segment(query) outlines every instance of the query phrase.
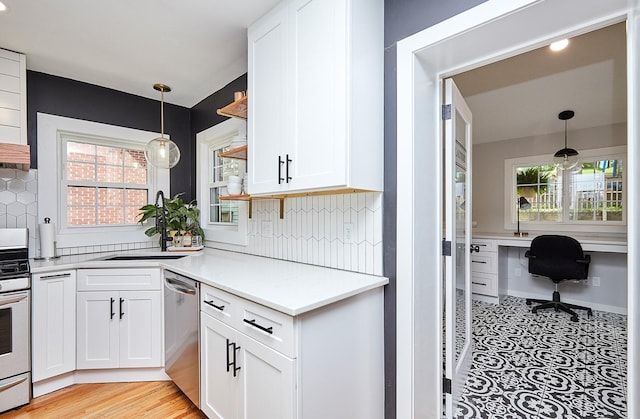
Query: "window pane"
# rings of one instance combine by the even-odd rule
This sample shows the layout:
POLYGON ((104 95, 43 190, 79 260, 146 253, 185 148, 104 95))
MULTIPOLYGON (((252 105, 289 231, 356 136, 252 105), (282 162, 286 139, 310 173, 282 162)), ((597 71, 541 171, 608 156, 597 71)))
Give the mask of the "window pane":
POLYGON ((96 211, 96 206, 69 206, 67 209, 67 224, 70 226, 90 226, 95 225, 96 211))
POLYGON ((67 171, 66 178, 69 180, 87 180, 91 181, 95 180, 95 166, 93 163, 89 163, 67 162, 67 171))
MULTIPOLYGON (((526 210, 519 209, 519 216, 521 221, 545 221, 550 222, 561 221, 562 217, 562 197, 560 185, 557 178, 557 170, 555 166, 549 165, 538 165, 532 166, 518 167, 516 171, 517 197, 525 197, 532 207, 526 210)), ((517 203, 513 203, 518 208, 517 203)))
POLYGON ((91 205, 95 205, 96 201, 96 188, 88 187, 67 187, 67 201, 68 205, 78 205, 82 206, 91 205))
POLYGON ((125 177, 124 182, 130 184, 138 184, 145 185, 147 182, 147 171, 146 167, 137 168, 129 167, 124 167, 124 175, 125 177))
POLYGON ((123 181, 123 167, 119 166, 115 166, 97 165, 97 181, 101 182, 122 183, 123 181))
POLYGON ((68 141, 67 144, 67 161, 88 162, 95 163, 95 145, 68 141))
POLYGON ((214 223, 237 224, 239 216, 239 210, 237 201, 221 201, 218 199, 220 190, 225 187, 220 187, 218 188, 210 188, 210 201, 209 222, 214 223))
POLYGON ((103 225, 116 225, 124 223, 124 206, 98 206, 98 224, 103 225))
POLYGON ((577 172, 571 174, 570 184, 571 194, 571 202, 569 218, 573 221, 621 221, 623 201, 622 161, 618 160, 596 160, 598 161, 583 162, 577 172))
POLYGON ((96 146, 96 158, 97 162, 101 164, 116 165, 123 165, 123 149, 119 148, 110 147, 104 146, 96 146))
POLYGON ((147 168, 147 163, 144 155, 144 151, 140 150, 136 150, 126 149, 124 155, 124 164, 126 167, 143 168, 147 168))

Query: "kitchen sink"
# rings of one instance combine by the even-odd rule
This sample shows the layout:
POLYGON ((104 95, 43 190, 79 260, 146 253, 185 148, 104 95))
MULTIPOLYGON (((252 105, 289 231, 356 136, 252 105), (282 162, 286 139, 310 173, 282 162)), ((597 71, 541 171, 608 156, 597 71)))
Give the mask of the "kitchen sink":
POLYGON ((188 255, 166 254, 168 255, 125 255, 108 257, 102 260, 109 261, 124 261, 147 260, 170 260, 182 258, 188 255))

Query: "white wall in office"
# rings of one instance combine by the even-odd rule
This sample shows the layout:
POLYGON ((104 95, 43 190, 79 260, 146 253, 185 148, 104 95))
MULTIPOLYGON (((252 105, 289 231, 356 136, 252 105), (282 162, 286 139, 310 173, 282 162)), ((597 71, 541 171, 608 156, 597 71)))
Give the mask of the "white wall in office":
MULTIPOLYGON (((473 231, 484 232, 504 232, 504 159, 537 155, 552 154, 564 146, 564 131, 554 134, 548 135, 527 137, 477 145, 473 145, 473 177, 472 181, 473 199, 473 219, 477 224, 473 231)), ((597 127, 588 129, 569 131, 568 138, 568 145, 578 150, 593 149, 627 144, 626 123, 612 125, 597 127)))
MULTIPOLYGON (((591 255, 591 262, 589 270, 589 281, 585 282, 562 281, 558 286, 562 301, 587 306, 595 310, 600 310, 627 314, 627 255, 622 253, 586 252, 591 255), (600 277, 600 286, 592 286, 592 277, 600 277)), ((528 259, 524 256, 526 248, 508 248, 508 294, 520 297, 546 299, 550 300, 555 287, 553 282, 547 278, 533 277, 528 272, 528 259)))

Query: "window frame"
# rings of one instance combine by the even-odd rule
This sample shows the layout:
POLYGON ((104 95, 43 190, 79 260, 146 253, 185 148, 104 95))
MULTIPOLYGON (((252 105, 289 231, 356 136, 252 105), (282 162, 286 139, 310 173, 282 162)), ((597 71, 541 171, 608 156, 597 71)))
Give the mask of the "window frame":
MULTIPOLYGON (((116 139, 108 139, 85 135, 80 135, 63 131, 59 131, 60 143, 60 169, 62 174, 60 196, 60 219, 63 226, 69 229, 79 229, 92 228, 101 226, 106 227, 122 227, 134 225, 134 224, 75 225, 68 225, 68 194, 62 192, 71 186, 98 188, 105 187, 125 190, 130 189, 146 190, 147 199, 146 203, 150 202, 152 187, 150 172, 151 165, 147 164, 146 169, 146 176, 147 180, 146 184, 134 183, 118 182, 108 182, 81 180, 69 180, 67 177, 67 144, 71 142, 96 146, 101 146, 126 150, 144 151, 145 145, 140 143, 133 143, 116 139)), ((123 204, 123 209, 127 208, 123 204)))
POLYGON ((243 246, 248 245, 248 201, 236 201, 238 206, 238 224, 210 223, 210 190, 211 168, 210 159, 212 150, 224 147, 231 143, 233 137, 246 134, 246 122, 235 118, 231 118, 196 134, 196 194, 200 209, 201 226, 205 232, 206 241, 210 241, 243 246))
MULTIPOLYGON (((563 231, 574 232, 625 233, 627 228, 627 193, 623 193, 622 208, 622 221, 594 221, 580 220, 572 221, 568 219, 569 210, 568 203, 571 197, 564 192, 570 190, 568 178, 563 176, 561 188, 562 192, 562 220, 557 222, 537 221, 526 221, 520 220, 520 229, 535 231, 563 231)), ((542 165, 553 165, 553 155, 538 155, 506 159, 504 161, 504 226, 505 230, 516 230, 517 216, 515 203, 517 198, 516 171, 518 167, 542 165)), ((586 159, 603 160, 619 159, 623 161, 623 184, 625 188, 625 192, 628 191, 627 182, 627 157, 626 146, 615 146, 602 148, 583 150, 578 151, 580 162, 586 159)))
MULTIPOLYGON (((101 142, 105 145, 130 148, 144 148, 149 141, 159 136, 159 133, 46 114, 38 112, 38 154, 39 158, 38 169, 38 221, 48 216, 56 226, 57 247, 62 248, 122 243, 155 242, 158 238, 149 238, 143 232, 149 226, 135 225, 66 226, 66 198, 61 198, 63 191, 66 196, 66 172, 63 163, 65 159, 62 154, 65 150, 62 143, 64 135, 79 138, 86 138, 101 142), (54 158, 44 158, 50 155, 54 158)), ((170 196, 170 186, 169 169, 161 169, 149 165, 147 169, 148 177, 148 185, 147 202, 152 202, 158 189, 163 190, 166 196, 170 196)))

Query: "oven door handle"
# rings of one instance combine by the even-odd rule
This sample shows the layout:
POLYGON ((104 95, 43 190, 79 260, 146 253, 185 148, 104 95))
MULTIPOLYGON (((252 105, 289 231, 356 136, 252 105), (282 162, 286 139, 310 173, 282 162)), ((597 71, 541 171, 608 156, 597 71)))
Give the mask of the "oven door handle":
POLYGON ((0 392, 19 384, 25 381, 28 377, 22 376, 24 377, 20 377, 10 382, 0 385, 0 392))
POLYGON ((0 306, 16 303, 26 299, 28 295, 22 295, 18 296, 15 296, 4 299, 0 296, 0 306))

